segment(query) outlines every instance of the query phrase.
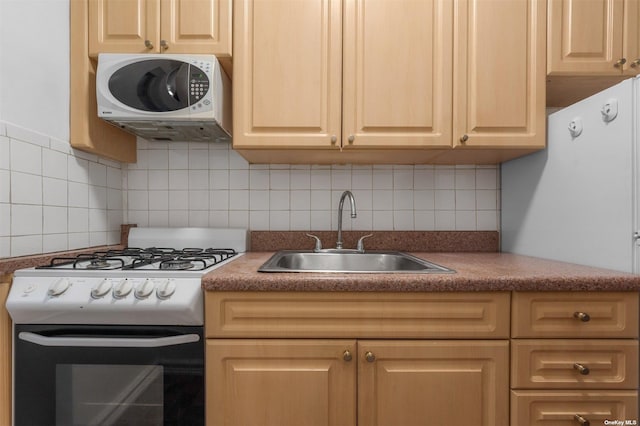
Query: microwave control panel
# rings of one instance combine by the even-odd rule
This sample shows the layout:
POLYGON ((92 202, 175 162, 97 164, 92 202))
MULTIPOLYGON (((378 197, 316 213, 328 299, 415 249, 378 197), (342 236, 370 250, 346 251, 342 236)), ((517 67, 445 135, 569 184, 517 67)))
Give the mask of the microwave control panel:
POLYGON ((201 63, 199 67, 195 65, 191 64, 190 68, 189 85, 190 83, 189 100, 189 105, 195 105, 202 101, 209 89, 209 79, 208 75, 210 72, 210 64, 205 63, 201 63))

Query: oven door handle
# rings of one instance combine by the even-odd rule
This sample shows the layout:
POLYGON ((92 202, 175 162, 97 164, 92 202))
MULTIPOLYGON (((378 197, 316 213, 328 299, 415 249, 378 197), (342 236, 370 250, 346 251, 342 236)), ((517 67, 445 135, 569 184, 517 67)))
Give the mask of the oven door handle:
POLYGON ((189 334, 155 338, 123 338, 101 337, 51 337, 29 332, 20 332, 17 337, 21 340, 33 343, 41 346, 88 347, 122 347, 145 348, 161 347, 185 344, 196 342, 200 340, 199 334, 189 334))

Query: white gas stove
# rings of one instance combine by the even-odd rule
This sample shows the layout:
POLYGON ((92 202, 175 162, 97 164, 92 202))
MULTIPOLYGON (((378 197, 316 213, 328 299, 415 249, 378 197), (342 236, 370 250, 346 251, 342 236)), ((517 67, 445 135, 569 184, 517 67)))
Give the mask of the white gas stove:
POLYGON ((15 324, 63 324, 164 325, 202 325, 204 320, 201 278, 206 273, 234 260, 248 249, 248 231, 243 229, 193 228, 131 228, 129 236, 129 247, 122 250, 99 251, 71 258, 65 257, 54 258, 50 264, 16 271, 6 306, 15 324))

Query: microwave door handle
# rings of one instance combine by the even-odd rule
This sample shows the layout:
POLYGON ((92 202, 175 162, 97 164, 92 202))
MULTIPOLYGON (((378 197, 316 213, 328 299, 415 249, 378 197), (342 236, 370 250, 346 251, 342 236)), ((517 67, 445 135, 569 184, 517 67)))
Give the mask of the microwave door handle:
POLYGON ((200 340, 199 334, 191 334, 154 338, 123 338, 101 337, 51 337, 29 332, 20 332, 17 337, 21 340, 42 346, 57 347, 118 347, 147 348, 162 347, 192 343, 200 340))
POLYGON ((190 69, 190 65, 187 63, 183 63, 179 68, 176 73, 174 82, 175 86, 175 98, 186 106, 190 105, 189 97, 190 87, 189 81, 190 69))

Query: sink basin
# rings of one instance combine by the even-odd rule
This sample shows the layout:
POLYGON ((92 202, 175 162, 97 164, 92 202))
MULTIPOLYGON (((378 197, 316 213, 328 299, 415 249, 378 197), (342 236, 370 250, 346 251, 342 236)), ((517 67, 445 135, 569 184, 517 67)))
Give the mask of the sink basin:
POLYGON ((292 251, 284 250, 276 253, 257 270, 261 272, 318 272, 341 273, 454 273, 455 271, 402 252, 389 251, 381 252, 375 251, 362 253, 351 251, 326 251, 322 252, 304 251, 292 251))

